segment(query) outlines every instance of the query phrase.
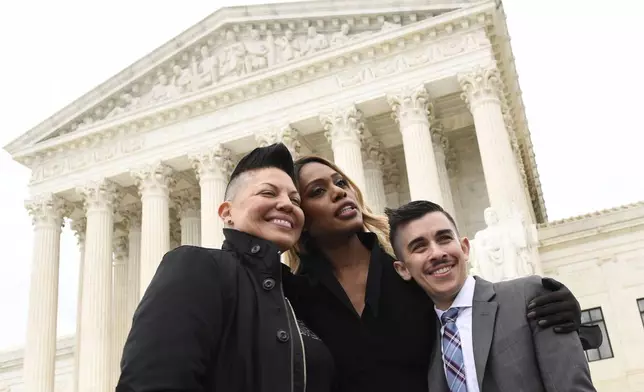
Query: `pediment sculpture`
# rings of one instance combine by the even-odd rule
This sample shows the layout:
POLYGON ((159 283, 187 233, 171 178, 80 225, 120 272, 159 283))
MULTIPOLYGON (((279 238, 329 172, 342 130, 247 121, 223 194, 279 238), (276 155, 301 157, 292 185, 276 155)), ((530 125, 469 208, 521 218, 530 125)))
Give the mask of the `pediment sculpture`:
POLYGON ((359 29, 346 21, 338 24, 337 31, 322 31, 310 23, 303 32, 296 32, 296 26, 292 23, 285 24, 275 23, 272 28, 259 29, 254 26, 242 32, 239 26, 233 26, 209 39, 183 51, 167 64, 159 68, 141 82, 136 82, 92 112, 86 114, 68 128, 49 137, 54 137, 91 126, 100 121, 113 118, 136 109, 164 102, 216 85, 239 79, 270 67, 303 58, 324 50, 341 46, 382 31, 387 31, 401 27, 402 23, 390 22, 381 17, 378 23, 359 29))
POLYGON ((470 263, 473 273, 491 281, 496 282, 534 274, 535 270, 534 258, 538 243, 536 226, 527 224, 520 213, 514 212, 508 217, 501 219, 494 208, 485 208, 484 215, 487 227, 477 233, 471 243, 470 263))

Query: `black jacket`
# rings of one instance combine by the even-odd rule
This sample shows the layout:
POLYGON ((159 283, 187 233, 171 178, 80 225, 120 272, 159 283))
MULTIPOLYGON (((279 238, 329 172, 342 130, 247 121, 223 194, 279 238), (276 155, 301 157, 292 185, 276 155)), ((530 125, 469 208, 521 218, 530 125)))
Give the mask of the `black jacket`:
POLYGON ((281 264, 278 250, 272 243, 235 230, 225 230, 226 240, 221 250, 182 246, 165 255, 140 304, 134 315, 132 328, 125 345, 121 365, 122 373, 115 391, 122 392, 198 391, 203 392, 301 392, 305 387, 303 351, 303 344, 292 309, 284 297, 281 280, 281 264))

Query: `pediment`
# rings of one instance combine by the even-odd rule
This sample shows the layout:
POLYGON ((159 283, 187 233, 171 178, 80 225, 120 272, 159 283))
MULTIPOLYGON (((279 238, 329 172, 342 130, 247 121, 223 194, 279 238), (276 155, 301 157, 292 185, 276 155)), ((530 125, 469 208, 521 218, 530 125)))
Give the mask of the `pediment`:
POLYGON ((177 100, 250 77, 293 62, 303 61, 321 52, 334 50, 357 41, 446 13, 480 4, 486 1, 474 0, 401 0, 393 3, 389 0, 321 0, 310 2, 223 8, 140 60, 60 111, 5 147, 11 154, 61 136, 98 127, 102 124, 124 118, 136 112, 177 100))

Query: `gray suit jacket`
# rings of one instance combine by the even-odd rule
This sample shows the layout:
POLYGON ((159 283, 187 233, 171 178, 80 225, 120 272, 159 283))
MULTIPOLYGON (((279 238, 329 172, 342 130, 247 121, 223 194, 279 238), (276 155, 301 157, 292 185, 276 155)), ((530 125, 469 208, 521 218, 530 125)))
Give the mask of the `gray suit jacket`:
MULTIPOLYGON (((527 305, 534 298, 545 291, 542 286, 540 277, 533 276, 497 283, 492 283, 477 277, 473 299, 472 322, 474 358, 479 388, 480 392, 536 392, 540 391, 557 392, 578 392, 595 391, 591 381, 590 371, 577 333, 555 334, 551 328, 541 329, 536 323, 527 319, 527 305)), ((431 356, 429 375, 429 392, 449 392, 446 381, 441 354, 440 323, 436 317, 438 339, 431 356)))

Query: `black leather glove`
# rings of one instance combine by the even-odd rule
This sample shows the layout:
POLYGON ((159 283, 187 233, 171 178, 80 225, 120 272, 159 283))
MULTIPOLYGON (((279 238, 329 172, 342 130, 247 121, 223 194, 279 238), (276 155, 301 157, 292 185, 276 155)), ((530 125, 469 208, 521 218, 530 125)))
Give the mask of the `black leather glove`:
POLYGON ((528 305, 528 318, 537 320, 538 325, 543 328, 554 327, 554 332, 559 333, 569 333, 578 331, 581 324, 581 309, 579 304, 572 292, 563 284, 551 278, 542 278, 542 283, 543 287, 552 292, 544 294, 533 299, 528 305))
POLYGON ((579 329, 579 334, 582 345, 583 350, 598 349, 601 345, 603 341, 603 335, 601 330, 599 326, 595 325, 588 326, 582 325, 579 329))

